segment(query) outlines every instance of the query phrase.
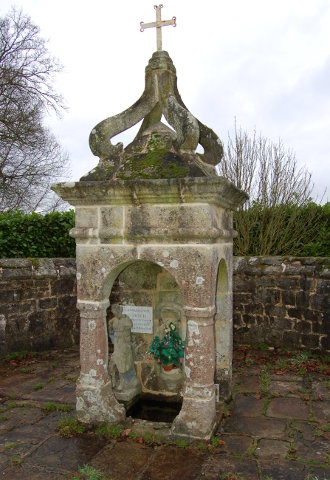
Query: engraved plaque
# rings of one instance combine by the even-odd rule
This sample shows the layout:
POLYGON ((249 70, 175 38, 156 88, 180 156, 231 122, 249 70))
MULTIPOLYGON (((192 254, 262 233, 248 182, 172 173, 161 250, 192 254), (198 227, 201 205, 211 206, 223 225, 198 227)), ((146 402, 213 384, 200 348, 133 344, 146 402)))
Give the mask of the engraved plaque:
POLYGON ((127 305, 123 305, 122 310, 123 314, 127 315, 132 321, 133 325, 131 329, 132 333, 144 333, 153 334, 153 316, 152 307, 142 306, 127 305))

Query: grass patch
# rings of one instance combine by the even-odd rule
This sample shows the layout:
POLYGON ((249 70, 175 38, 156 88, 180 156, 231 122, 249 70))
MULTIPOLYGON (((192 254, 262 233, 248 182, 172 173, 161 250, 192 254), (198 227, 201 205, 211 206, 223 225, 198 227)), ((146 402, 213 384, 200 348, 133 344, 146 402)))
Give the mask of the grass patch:
POLYGON ((211 443, 210 441, 212 448, 215 448, 219 446, 219 441, 218 437, 214 436, 211 437, 211 443))
POLYGON ((310 413, 309 418, 309 419, 308 423, 312 424, 317 423, 317 421, 313 413, 310 413))
POLYGON ((105 425, 97 428, 96 431, 97 434, 105 436, 106 438, 115 439, 121 436, 123 430, 122 429, 119 425, 115 425, 109 424, 110 425, 105 425))
POLYGON ((8 419, 7 415, 6 414, 2 414, 1 416, 0 414, 0 421, 7 421, 8 419))
POLYGON ((265 417, 270 401, 269 395, 264 398, 264 402, 262 411, 262 415, 264 415, 265 417))
POLYGON ((43 383, 37 383, 33 386, 33 390, 36 391, 43 389, 45 386, 45 384, 43 383))
POLYGON ((179 438, 178 440, 177 438, 176 445, 177 447, 181 448, 185 448, 187 447, 187 443, 186 440, 179 438))
POLYGON ((72 417, 72 418, 66 416, 62 418, 61 418, 58 425, 60 435, 68 438, 71 437, 84 433, 85 430, 85 426, 80 423, 77 418, 78 417, 72 417))
POLYGON ((267 367, 263 367, 260 374, 260 388, 261 392, 263 395, 267 395, 269 393, 270 381, 270 376, 267 367))
POLYGON ((150 445, 155 442, 154 437, 153 433, 149 432, 146 432, 143 436, 144 442, 148 445, 150 445))
POLYGON ((42 406, 42 410, 48 412, 55 412, 53 411, 60 412, 71 412, 73 409, 72 405, 68 404, 64 404, 52 402, 47 402, 42 406))
POLYGON ((278 359, 275 364, 276 371, 277 370, 286 370, 288 367, 289 366, 288 361, 287 359, 278 359))
POLYGON ((296 456, 297 451, 296 447, 292 444, 291 444, 288 450, 286 457, 287 460, 297 460, 297 454, 296 456))
POLYGON ((18 465, 22 463, 23 461, 23 459, 21 455, 17 454, 11 456, 10 460, 13 465, 18 465))
POLYGON ((7 442, 9 443, 5 443, 4 447, 6 451, 7 450, 12 449, 16 447, 17 447, 18 444, 15 442, 7 442))
POLYGON ((255 360, 254 362, 253 358, 249 357, 245 359, 247 360, 245 361, 246 365, 251 366, 255 364, 255 360))
POLYGON ((221 480, 242 480, 242 477, 235 473, 229 472, 227 473, 223 473, 220 477, 221 480))
POLYGON ((17 351, 11 352, 5 355, 5 357, 4 357, 6 361, 17 360, 23 360, 27 358, 29 355, 29 357, 33 356, 33 353, 25 350, 21 350, 23 351, 17 351))
POLYGON ((78 470, 70 480, 75 480, 79 479, 84 480, 107 480, 105 476, 98 470, 93 467, 88 465, 84 465, 84 466, 78 469, 78 470))
POLYGON ((269 349, 269 345, 267 345, 267 344, 263 342, 260 342, 254 345, 253 346, 255 350, 261 351, 265 351, 269 349))
POLYGON ((246 450, 247 455, 255 457, 256 455, 256 453, 257 445, 251 445, 247 450, 247 452, 246 450))
POLYGON ((205 451, 208 447, 206 443, 201 441, 201 443, 200 441, 197 445, 197 449, 201 451, 205 451))
POLYGON ((20 371, 22 373, 23 373, 27 374, 32 373, 32 368, 23 367, 25 368, 21 368, 20 371))
POLYGON ((235 459, 240 460, 243 458, 243 454, 241 453, 237 453, 233 452, 232 454, 235 459))
POLYGON ((304 364, 309 360, 310 356, 311 355, 306 352, 300 352, 295 355, 295 357, 291 358, 291 364, 295 366, 304 364))

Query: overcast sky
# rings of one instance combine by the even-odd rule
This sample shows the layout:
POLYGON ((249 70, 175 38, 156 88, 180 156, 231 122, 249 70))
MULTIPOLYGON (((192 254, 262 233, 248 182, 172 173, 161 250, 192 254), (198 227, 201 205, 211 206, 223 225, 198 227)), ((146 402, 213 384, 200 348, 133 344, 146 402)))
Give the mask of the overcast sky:
MULTIPOLYGON (((179 90, 185 104, 198 119, 213 129, 224 142, 227 138, 228 131, 232 131, 235 117, 239 126, 252 132, 255 128, 265 136, 275 141, 281 138, 286 146, 295 151, 298 162, 312 172, 316 195, 321 196, 325 188, 329 199, 330 160, 330 0, 163 0, 162 19, 177 17, 177 27, 163 27, 163 49, 168 51, 177 69, 179 90)), ((49 39, 49 50, 62 61, 64 70, 57 79, 56 88, 64 96, 69 109, 62 119, 50 118, 51 128, 68 152, 71 160, 71 180, 77 180, 97 164, 97 158, 92 155, 88 145, 89 133, 98 122, 127 108, 139 98, 144 88, 144 69, 156 47, 156 36, 154 28, 139 32, 139 21, 150 22, 155 20, 154 0, 147 0, 1 0, 0 15, 7 13, 12 5, 21 8, 41 29, 42 37, 49 39)), ((135 136, 133 132, 120 138, 125 144, 135 136)))

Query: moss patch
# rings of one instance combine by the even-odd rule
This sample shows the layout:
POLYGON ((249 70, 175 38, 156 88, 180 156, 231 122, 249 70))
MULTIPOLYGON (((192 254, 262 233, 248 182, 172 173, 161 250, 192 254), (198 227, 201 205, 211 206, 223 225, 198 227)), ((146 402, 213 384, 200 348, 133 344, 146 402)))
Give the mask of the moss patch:
POLYGON ((144 179, 163 178, 182 178, 188 176, 189 172, 189 167, 182 164, 182 160, 176 155, 163 149, 158 150, 153 150, 147 153, 128 158, 119 172, 118 177, 123 180, 138 178, 144 179))

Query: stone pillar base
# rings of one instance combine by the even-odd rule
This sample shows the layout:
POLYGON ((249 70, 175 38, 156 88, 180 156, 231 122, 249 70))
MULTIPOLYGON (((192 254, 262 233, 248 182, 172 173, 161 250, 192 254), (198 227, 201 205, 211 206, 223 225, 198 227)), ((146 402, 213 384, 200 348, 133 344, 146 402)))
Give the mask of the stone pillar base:
POLYGON ((76 405, 78 420, 84 423, 92 424, 117 423, 125 420, 126 416, 126 412, 124 407, 118 403, 113 393, 111 382, 107 382, 106 385, 96 381, 94 385, 86 384, 81 377, 78 381, 76 391, 77 400, 76 405))
POLYGON ((211 438, 216 426, 215 394, 213 394, 211 398, 206 399, 196 398, 198 399, 188 398, 184 398, 181 411, 172 424, 172 434, 179 437, 186 437, 207 440, 211 438))

